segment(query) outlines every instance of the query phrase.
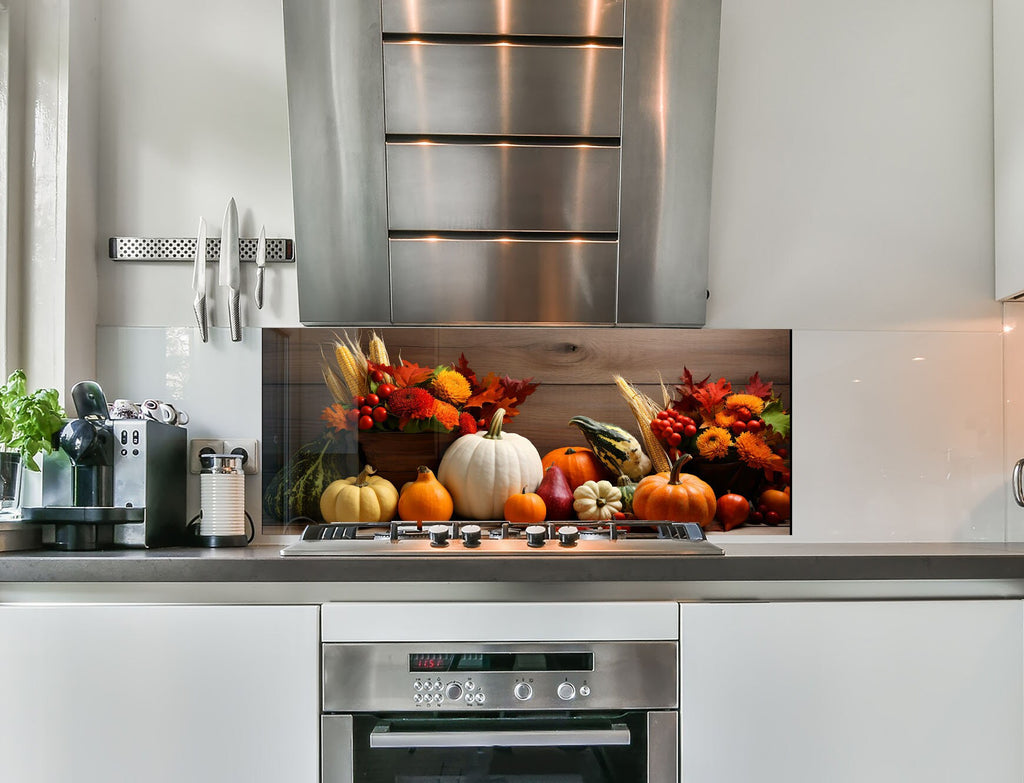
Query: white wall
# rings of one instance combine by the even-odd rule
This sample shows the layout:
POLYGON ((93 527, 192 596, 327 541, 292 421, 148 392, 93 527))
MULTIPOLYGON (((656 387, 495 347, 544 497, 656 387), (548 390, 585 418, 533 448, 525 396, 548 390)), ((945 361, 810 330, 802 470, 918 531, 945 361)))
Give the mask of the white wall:
MULTIPOLYGON (((708 327, 792 328, 796 540, 1003 540, 1007 523, 1003 433, 1001 306, 993 299, 992 22, 990 3, 967 0, 724 0, 715 161, 708 327)), ((233 195, 241 207, 243 237, 265 223, 270 236, 293 235, 280 3, 276 0, 102 0, 99 235, 188 236, 204 214, 216 237, 225 201, 233 195)), ((189 267, 115 263, 100 259, 101 326, 189 326, 192 318, 189 267)), ((294 270, 274 268, 269 277, 269 307, 259 314, 245 302, 247 325, 297 325, 294 270)), ((220 296, 214 323, 224 324, 224 304, 220 296)))

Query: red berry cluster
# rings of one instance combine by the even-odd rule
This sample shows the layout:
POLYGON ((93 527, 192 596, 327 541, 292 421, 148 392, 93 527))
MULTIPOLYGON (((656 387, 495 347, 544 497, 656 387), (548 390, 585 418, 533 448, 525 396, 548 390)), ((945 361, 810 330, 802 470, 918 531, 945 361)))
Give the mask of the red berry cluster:
POLYGON ((764 421, 756 417, 746 406, 736 409, 734 412, 737 418, 729 427, 734 435, 738 435, 744 432, 759 433, 767 427, 764 421))
POLYGON ((662 410, 650 421, 651 430, 661 443, 665 446, 669 456, 674 461, 680 454, 678 448, 685 438, 691 438, 697 434, 697 423, 690 417, 678 411, 672 410, 662 410))

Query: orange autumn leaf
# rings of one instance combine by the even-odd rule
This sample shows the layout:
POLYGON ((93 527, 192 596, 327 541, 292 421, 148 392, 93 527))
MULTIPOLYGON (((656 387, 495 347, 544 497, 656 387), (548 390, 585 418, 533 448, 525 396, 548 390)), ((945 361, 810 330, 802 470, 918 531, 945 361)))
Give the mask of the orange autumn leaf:
POLYGON ((413 362, 406 360, 402 360, 401 366, 388 368, 388 374, 392 375, 396 387, 401 388, 415 386, 426 381, 434 372, 433 368, 423 367, 413 362))
POLYGON ((464 407, 469 408, 476 407, 480 407, 488 403, 496 403, 503 398, 503 391, 500 378, 495 373, 490 373, 481 380, 478 389, 467 401, 464 407))
POLYGON ((337 432, 347 431, 349 427, 349 421, 345 410, 341 404, 336 403, 323 410, 320 418, 327 422, 327 426, 337 432))

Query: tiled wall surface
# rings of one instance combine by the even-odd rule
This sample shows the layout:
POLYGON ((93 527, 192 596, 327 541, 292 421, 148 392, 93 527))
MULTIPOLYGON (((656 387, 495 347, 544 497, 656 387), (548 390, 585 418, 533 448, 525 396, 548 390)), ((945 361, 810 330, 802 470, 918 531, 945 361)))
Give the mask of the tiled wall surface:
MULTIPOLYGON (((967 0, 723 0, 713 199, 709 328, 793 328, 794 539, 816 541, 987 541, 1024 538, 1024 509, 1007 506, 1008 469, 1024 431, 1010 402, 1005 407, 1010 436, 1004 453, 1002 381, 1004 341, 1008 392, 1024 378, 1016 379, 1017 330, 1003 337, 1002 306, 993 298, 992 197, 992 21, 990 4, 967 0)), ((102 0, 99 235, 189 236, 202 213, 216 234, 229 195, 241 205, 243 234, 266 224, 269 235, 292 235, 280 3, 275 0, 102 0), (172 111, 191 100, 200 100, 200 111, 172 111)), ((193 331, 189 266, 116 264, 101 258, 100 365, 111 378, 127 378, 146 343, 163 344, 162 331, 193 331)), ((244 295, 245 322, 251 326, 297 326, 294 269, 271 269, 268 307, 257 313, 244 295)), ((248 332, 242 348, 217 339, 202 348, 216 358, 203 375, 210 380, 258 379, 259 360, 248 332)), ((189 404, 198 428, 225 415, 251 416, 238 424, 259 423, 259 408, 235 403, 206 388, 189 404)), ((161 378, 130 375, 150 390, 161 378)), ((223 325, 223 300, 217 300, 214 324, 223 325)))

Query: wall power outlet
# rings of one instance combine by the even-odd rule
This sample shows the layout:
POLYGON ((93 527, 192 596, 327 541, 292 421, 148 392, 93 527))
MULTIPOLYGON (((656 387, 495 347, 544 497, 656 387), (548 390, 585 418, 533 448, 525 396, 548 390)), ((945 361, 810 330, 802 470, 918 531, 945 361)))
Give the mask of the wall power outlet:
POLYGON ((260 473, 260 456, 258 439, 236 438, 209 439, 205 438, 195 438, 189 442, 189 472, 193 474, 199 474, 201 470, 200 456, 205 453, 229 454, 233 453, 243 455, 243 472, 248 475, 260 473))

